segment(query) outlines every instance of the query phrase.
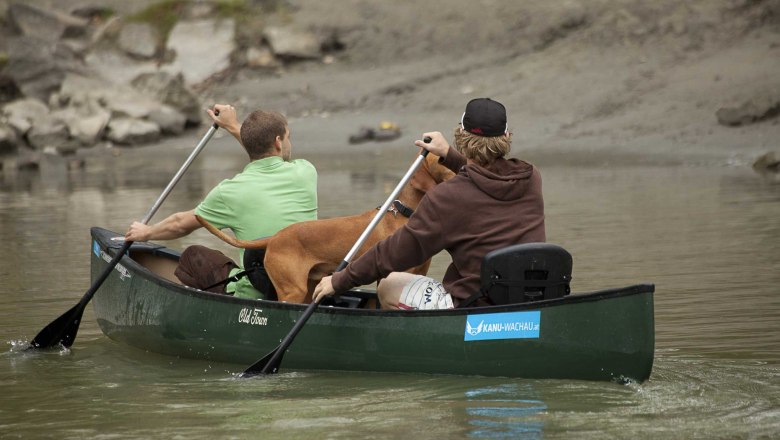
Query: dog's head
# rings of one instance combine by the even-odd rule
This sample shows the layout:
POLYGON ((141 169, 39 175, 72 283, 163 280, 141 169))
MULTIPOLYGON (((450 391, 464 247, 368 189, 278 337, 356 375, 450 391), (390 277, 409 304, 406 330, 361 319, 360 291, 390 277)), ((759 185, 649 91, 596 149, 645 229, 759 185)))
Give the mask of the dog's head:
POLYGON ((431 189, 436 185, 449 179, 455 176, 454 172, 439 163, 439 157, 433 154, 428 154, 420 167, 411 177, 410 184, 413 188, 422 192, 426 192, 431 189))

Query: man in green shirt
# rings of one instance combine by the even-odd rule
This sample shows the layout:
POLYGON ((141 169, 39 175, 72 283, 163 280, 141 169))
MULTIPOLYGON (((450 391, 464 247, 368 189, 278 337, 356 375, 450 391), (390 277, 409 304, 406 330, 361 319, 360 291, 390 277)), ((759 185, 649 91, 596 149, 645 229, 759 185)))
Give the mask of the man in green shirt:
MULTIPOLYGON (((184 237, 202 226, 194 216, 198 215, 219 229, 229 228, 240 240, 251 240, 275 234, 279 230, 293 223, 317 219, 317 174, 313 165, 304 159, 291 160, 291 145, 289 128, 286 118, 277 112, 258 110, 251 113, 240 125, 233 106, 217 104, 207 112, 214 122, 232 134, 243 145, 251 160, 241 173, 218 184, 194 210, 175 213, 151 226, 135 221, 126 233, 125 239, 135 241, 166 240, 184 237)), ((186 283, 194 287, 204 289, 217 281, 234 275, 243 269, 225 257, 228 266, 222 268, 217 264, 204 266, 201 261, 186 261, 197 253, 213 256, 222 253, 199 246, 190 246, 182 255, 179 267, 199 268, 186 283)), ((264 298, 263 294, 253 287, 246 276, 217 289, 221 292, 244 298, 264 298)), ((239 261, 243 261, 244 250, 242 248, 239 261)))

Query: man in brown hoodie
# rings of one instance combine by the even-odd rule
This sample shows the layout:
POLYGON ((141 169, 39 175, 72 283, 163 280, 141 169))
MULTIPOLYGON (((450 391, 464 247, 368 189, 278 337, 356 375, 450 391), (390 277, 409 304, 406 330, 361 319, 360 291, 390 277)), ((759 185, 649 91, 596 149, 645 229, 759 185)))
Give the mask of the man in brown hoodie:
MULTIPOLYGON (((491 251, 516 244, 545 241, 544 210, 540 173, 533 165, 521 160, 504 157, 509 153, 511 142, 504 105, 487 98, 478 98, 469 102, 454 136, 456 148, 452 149, 440 132, 424 133, 432 140, 427 144, 418 140, 415 144, 439 156, 443 164, 457 173, 455 177, 429 191, 405 226, 375 246, 340 272, 324 278, 315 289, 314 300, 382 279, 377 290, 383 308, 398 309, 431 309, 452 308, 479 290, 481 261, 491 251), (401 272, 422 263, 444 249, 453 257, 441 284, 430 278, 401 272)), ((475 305, 488 305, 486 298, 480 298, 475 305)))

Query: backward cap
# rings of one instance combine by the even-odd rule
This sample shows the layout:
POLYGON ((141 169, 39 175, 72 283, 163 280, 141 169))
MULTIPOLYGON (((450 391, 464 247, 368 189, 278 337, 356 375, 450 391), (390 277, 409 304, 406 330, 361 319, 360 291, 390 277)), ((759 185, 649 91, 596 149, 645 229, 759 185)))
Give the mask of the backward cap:
POLYGON ((481 136, 490 137, 501 136, 507 132, 507 120, 505 107, 500 103, 489 98, 477 98, 468 102, 461 121, 464 129, 470 133, 481 136))

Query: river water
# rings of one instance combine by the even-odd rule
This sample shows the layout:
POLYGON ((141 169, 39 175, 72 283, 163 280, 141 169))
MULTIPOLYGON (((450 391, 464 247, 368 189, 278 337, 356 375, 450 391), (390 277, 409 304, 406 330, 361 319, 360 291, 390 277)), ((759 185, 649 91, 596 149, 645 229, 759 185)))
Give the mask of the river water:
MULTIPOLYGON (((780 428, 780 186, 762 180, 746 166, 720 164, 676 165, 535 153, 527 157, 540 167, 544 179, 548 240, 566 247, 574 255, 574 293, 646 282, 655 283, 656 353, 652 377, 642 384, 449 376, 287 371, 273 377, 239 380, 233 376, 247 366, 213 364, 162 356, 119 345, 101 334, 89 306, 72 349, 28 353, 21 348, 43 327, 76 303, 89 286, 90 225, 122 230, 145 214, 197 142, 201 132, 155 146, 87 156, 84 166, 67 168, 60 160, 46 159, 40 171, 0 170, 0 287, 0 438, 115 439, 280 438, 587 438, 778 438, 780 428)), ((319 170, 320 218, 352 214, 380 205, 414 159, 415 151, 397 142, 344 147, 343 139, 323 140, 314 129, 294 134, 294 154, 307 157, 319 170)), ((191 209, 215 183, 240 171, 246 159, 232 138, 215 137, 165 202, 153 221, 179 210, 191 209)), ((177 249, 197 242, 235 252, 200 230, 189 237, 168 243, 177 249)), ((434 259, 431 274, 442 275, 449 258, 442 254, 434 259)))

